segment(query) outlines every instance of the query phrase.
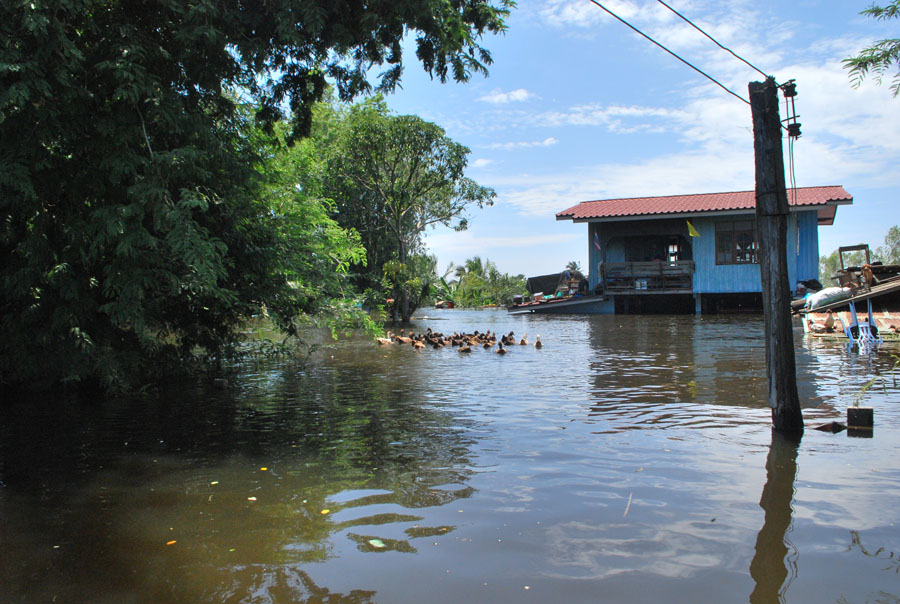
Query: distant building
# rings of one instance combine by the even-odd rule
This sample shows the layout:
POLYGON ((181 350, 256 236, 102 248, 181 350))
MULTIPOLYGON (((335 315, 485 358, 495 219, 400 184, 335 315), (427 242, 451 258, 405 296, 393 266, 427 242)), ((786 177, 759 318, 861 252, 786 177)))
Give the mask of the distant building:
MULTIPOLYGON (((650 313, 707 313, 761 310, 761 284, 755 228, 755 191, 737 192, 585 201, 557 214, 556 219, 588 224, 587 243, 589 251, 589 282, 591 290, 603 292, 604 300, 591 305, 591 312, 609 314, 650 313)), ((817 278, 819 257, 818 226, 833 224, 838 205, 851 205, 854 198, 839 185, 788 189, 790 212, 787 240, 789 279, 791 283, 817 278)))

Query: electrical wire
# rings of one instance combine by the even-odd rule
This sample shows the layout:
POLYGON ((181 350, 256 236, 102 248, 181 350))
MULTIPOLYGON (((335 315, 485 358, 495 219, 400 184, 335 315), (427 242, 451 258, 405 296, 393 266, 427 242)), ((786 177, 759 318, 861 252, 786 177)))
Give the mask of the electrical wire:
POLYGON ((720 43, 710 35, 678 11, 662 0, 656 0, 679 17, 722 49, 726 51, 765 77, 774 79, 774 77, 769 75, 762 71, 751 63, 720 43))
POLYGON ((596 0, 589 0, 594 4, 625 25, 663 50, 689 67, 705 77, 728 93, 742 101, 746 104, 750 105, 749 101, 731 90, 721 83, 706 73, 683 58, 623 19, 604 6, 596 0))
MULTIPOLYGON (((795 167, 794 156, 794 141, 795 137, 790 135, 790 131, 782 124, 783 129, 788 130, 788 154, 789 176, 792 191, 791 194, 793 205, 796 206, 797 202, 797 191, 795 167)), ((786 96, 785 99, 786 113, 791 115, 791 109, 788 98, 786 96)), ((799 246, 799 236, 797 245, 799 246)))

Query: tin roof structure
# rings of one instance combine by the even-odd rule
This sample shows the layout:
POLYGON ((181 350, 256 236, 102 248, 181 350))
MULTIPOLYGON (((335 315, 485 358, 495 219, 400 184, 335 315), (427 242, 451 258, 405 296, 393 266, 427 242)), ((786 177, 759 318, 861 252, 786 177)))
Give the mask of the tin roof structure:
MULTIPOLYGON (((585 201, 556 214, 557 220, 571 220, 575 222, 589 222, 628 219, 690 216, 700 214, 750 212, 755 211, 755 191, 732 192, 629 198, 585 201)), ((837 206, 853 204, 853 197, 840 185, 787 189, 789 204, 792 208, 818 208, 818 221, 820 225, 833 224, 837 206)))

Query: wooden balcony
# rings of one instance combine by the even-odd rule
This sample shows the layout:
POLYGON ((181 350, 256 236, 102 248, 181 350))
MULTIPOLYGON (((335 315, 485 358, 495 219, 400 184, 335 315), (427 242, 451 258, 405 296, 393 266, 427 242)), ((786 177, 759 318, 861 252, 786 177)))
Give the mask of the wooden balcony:
POLYGON ((620 293, 653 294, 693 293, 693 285, 694 261, 651 261, 649 262, 607 262, 602 265, 602 274, 605 291, 612 294, 620 293))

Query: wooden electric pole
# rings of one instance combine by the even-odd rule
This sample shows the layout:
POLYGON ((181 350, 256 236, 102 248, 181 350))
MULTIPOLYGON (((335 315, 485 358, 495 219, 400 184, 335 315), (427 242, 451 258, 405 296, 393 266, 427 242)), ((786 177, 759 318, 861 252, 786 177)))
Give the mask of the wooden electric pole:
POLYGON ((785 183, 781 128, 778 104, 777 85, 771 77, 764 82, 750 82, 749 91, 754 134, 756 214, 765 329, 766 360, 768 383, 768 403, 772 410, 773 426, 776 431, 787 434, 801 434, 804 429, 797 388, 793 330, 790 312, 790 284, 788 278, 786 237, 789 208, 785 183))

